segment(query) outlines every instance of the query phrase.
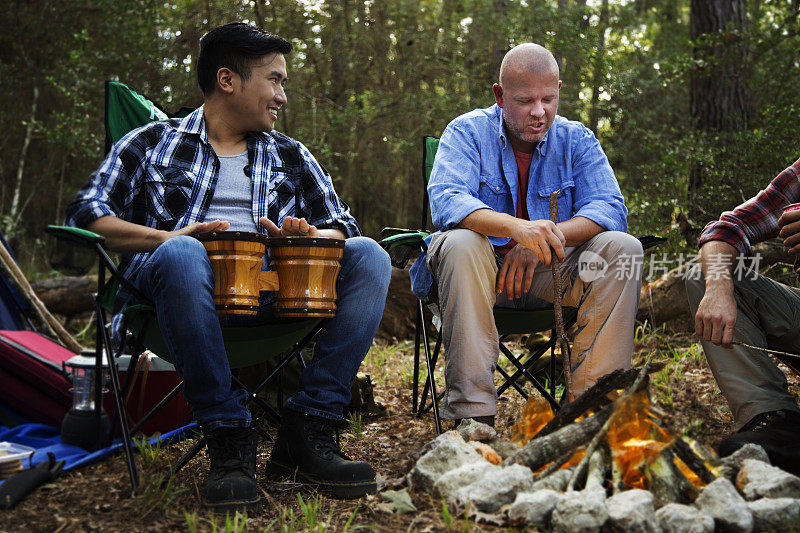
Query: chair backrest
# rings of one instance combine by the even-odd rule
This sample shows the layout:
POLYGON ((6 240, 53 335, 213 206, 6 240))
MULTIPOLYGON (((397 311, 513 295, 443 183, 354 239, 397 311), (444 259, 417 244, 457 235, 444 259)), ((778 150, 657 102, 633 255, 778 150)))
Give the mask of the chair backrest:
POLYGON ((427 221, 429 200, 427 190, 427 186, 432 170, 436 154, 439 144, 439 138, 434 136, 427 135, 423 137, 423 200, 422 217, 420 227, 427 231, 428 227, 427 221))
POLYGON ((177 113, 169 113, 151 99, 141 94, 122 83, 111 81, 106 81, 105 90, 105 119, 106 141, 106 153, 110 150, 111 145, 130 131, 153 121, 171 118, 181 118, 189 114, 194 109, 188 108, 181 108, 177 113))

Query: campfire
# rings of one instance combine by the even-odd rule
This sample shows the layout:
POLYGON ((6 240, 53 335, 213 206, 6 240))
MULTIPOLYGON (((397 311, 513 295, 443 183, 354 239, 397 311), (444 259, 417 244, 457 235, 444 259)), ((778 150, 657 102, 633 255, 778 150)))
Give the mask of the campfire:
POLYGON ((719 459, 707 447, 684 438, 669 427, 668 416, 650 402, 647 377, 649 363, 644 368, 610 373, 584 394, 554 413, 543 399, 531 398, 514 427, 512 441, 502 439, 491 427, 468 420, 426 445, 407 479, 412 488, 427 491, 447 501, 453 510, 482 522, 498 525, 534 525, 560 531, 638 530, 655 532, 657 523, 664 531, 684 531, 700 523, 700 530, 756 530, 784 519, 796 521, 800 508, 800 479, 770 465, 764 450, 750 444, 729 458, 719 459))

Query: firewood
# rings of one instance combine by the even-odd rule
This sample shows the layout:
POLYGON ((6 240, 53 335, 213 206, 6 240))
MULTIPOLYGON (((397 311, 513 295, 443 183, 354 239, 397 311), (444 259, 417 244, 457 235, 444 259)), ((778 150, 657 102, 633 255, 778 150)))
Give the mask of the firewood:
POLYGON ((610 427, 616 413, 617 407, 621 404, 625 397, 639 390, 642 386, 646 386, 646 381, 653 354, 652 352, 641 369, 632 385, 616 400, 610 405, 603 409, 612 409, 611 413, 595 435, 587 447, 586 455, 575 469, 567 487, 567 492, 575 489, 577 481, 583 477, 585 471, 588 467, 588 462, 602 440, 604 440, 610 427))
POLYGON ((553 461, 543 470, 536 476, 536 481, 542 480, 553 473, 557 471, 574 455, 574 451, 570 450, 561 456, 557 459, 553 461))
POLYGON ((606 446, 600 446, 592 455, 588 464, 587 477, 585 484, 585 489, 603 489, 610 459, 610 454, 606 446))
POLYGON ((688 468, 697 475, 703 483, 708 484, 715 480, 716 476, 706 467, 703 459, 696 454, 689 444, 681 438, 677 436, 673 445, 675 454, 686 464, 688 468))
POLYGON ((611 413, 611 405, 604 408, 594 415, 564 427, 542 438, 529 441, 523 448, 504 461, 504 465, 521 464, 535 471, 553 460, 590 441, 608 419, 611 413))
POLYGON ((623 370, 619 369, 600 378, 593 386, 572 402, 568 403, 556 412, 553 419, 532 438, 535 439, 541 438, 571 423, 589 409, 601 407, 609 402, 606 395, 611 392, 629 386, 636 378, 639 373, 638 369, 623 370))
POLYGON ((653 495, 655 500, 655 506, 658 508, 670 503, 681 503, 681 485, 680 481, 676 475, 670 452, 662 453, 655 461, 650 464, 645 466, 643 472, 648 480, 649 489, 653 495))

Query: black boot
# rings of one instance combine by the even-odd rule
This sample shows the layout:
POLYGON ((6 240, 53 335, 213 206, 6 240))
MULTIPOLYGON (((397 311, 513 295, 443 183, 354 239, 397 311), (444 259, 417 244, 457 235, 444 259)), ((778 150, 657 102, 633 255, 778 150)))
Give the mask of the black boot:
POLYGON ((261 502, 260 492, 255 479, 256 452, 258 437, 254 429, 249 427, 227 428, 223 427, 210 431, 207 447, 211 465, 204 493, 206 506, 220 512, 258 508, 261 502))
POLYGON ((749 421, 741 430, 726 437, 721 442, 718 449, 720 456, 728 456, 746 444, 751 443, 762 446, 767 453, 772 464, 794 474, 800 475, 800 413, 788 410, 779 410, 759 414, 749 421))
POLYGON ((366 463, 350 460, 341 450, 335 435, 337 424, 333 421, 284 409, 281 425, 267 465, 266 473, 268 478, 275 479, 291 478, 298 482, 309 484, 319 490, 341 498, 354 498, 376 492, 377 488, 374 469, 366 463))

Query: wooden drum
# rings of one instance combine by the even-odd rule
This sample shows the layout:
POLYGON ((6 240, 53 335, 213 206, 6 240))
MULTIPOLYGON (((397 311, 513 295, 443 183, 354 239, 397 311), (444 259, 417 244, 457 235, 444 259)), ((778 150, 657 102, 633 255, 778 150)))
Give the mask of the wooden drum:
POLYGON ((214 301, 217 313, 222 316, 247 315, 257 315, 259 307, 259 291, 264 290, 275 290, 278 285, 276 272, 262 272, 262 268, 268 237, 261 233, 237 231, 215 231, 195 236, 204 245, 210 261, 215 280, 214 301))
POLYGON ((259 307, 259 292, 264 291, 276 291, 274 311, 277 317, 333 317, 336 309, 336 282, 344 247, 343 240, 309 237, 290 237, 270 238, 260 233, 236 231, 203 233, 197 236, 206 249, 215 278, 214 301, 217 312, 220 316, 257 315, 259 307), (263 258, 268 246, 272 271, 262 271, 263 258))
POLYGON ((277 316, 286 317, 333 317, 336 309, 336 280, 341 266, 340 262, 345 244, 343 240, 311 237, 274 237, 269 239, 271 266, 276 269, 280 281, 274 309, 277 316))

